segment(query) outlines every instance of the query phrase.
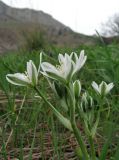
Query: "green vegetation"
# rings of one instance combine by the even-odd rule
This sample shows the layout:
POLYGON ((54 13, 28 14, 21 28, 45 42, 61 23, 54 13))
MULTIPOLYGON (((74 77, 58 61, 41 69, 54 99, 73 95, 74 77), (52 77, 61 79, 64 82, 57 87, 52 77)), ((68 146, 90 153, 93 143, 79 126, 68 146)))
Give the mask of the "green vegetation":
MULTIPOLYGON (((35 92, 30 90, 29 88, 14 86, 10 84, 6 81, 6 74, 11 73, 23 72, 26 68, 26 62, 30 60, 30 59, 34 61, 37 67, 39 66, 39 55, 40 51, 39 48, 33 46, 33 51, 29 52, 23 51, 16 53, 10 53, 0 58, 0 126, 0 144, 1 150, 0 159, 10 159, 17 158, 21 160, 30 159, 52 159, 56 160, 67 159, 73 159, 80 152, 77 148, 75 139, 70 132, 61 125, 47 105, 41 98, 39 101, 38 95, 33 96, 35 92), (38 50, 36 52, 34 48, 38 50)), ((69 48, 59 48, 53 47, 45 48, 44 53, 43 59, 48 61, 54 64, 57 64, 57 57, 59 53, 69 53, 73 52, 80 53, 81 50, 84 49, 87 56, 87 61, 85 65, 78 74, 77 78, 81 81, 82 87, 84 89, 86 88, 94 98, 94 104, 98 111, 97 99, 98 99, 91 86, 92 81, 96 81, 99 85, 103 81, 108 83, 113 82, 115 86, 112 91, 108 96, 108 102, 104 104, 104 106, 98 128, 98 132, 94 140, 95 144, 96 156, 101 155, 100 160, 119 160, 119 128, 118 124, 119 120, 118 116, 119 110, 119 45, 112 45, 106 46, 104 45, 100 46, 81 46, 78 48, 73 49, 69 48)), ((64 112, 63 108, 59 106, 57 98, 51 90, 47 83, 47 80, 40 74, 38 87, 41 92, 49 99, 52 104, 57 104, 59 112, 64 112)), ((79 120, 77 125, 80 129, 83 136, 84 134, 84 129, 82 124, 79 120)), ((87 139, 86 140, 84 136, 86 147, 90 149, 87 139)), ((41 44, 40 48, 44 47, 41 44)), ((83 94, 84 90, 81 90, 83 94)), ((88 110, 84 111, 88 113, 88 110)))

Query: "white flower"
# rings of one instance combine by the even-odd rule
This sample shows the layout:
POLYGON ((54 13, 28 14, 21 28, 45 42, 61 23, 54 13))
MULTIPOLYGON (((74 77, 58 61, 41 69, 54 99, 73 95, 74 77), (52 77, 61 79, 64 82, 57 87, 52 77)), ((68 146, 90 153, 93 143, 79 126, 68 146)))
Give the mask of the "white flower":
POLYGON ((92 84, 92 88, 93 87, 95 91, 101 95, 105 95, 109 93, 110 91, 114 86, 114 84, 112 83, 107 84, 106 82, 102 81, 100 85, 99 85, 95 82, 93 80, 92 84))
POLYGON ((70 81, 70 80, 75 73, 81 69, 81 68, 84 64, 87 58, 88 57, 84 55, 84 51, 81 51, 79 58, 76 53, 73 52, 69 57, 69 55, 65 53, 65 55, 59 54, 58 58, 59 62, 60 65, 56 66, 56 67, 53 65, 47 62, 43 62, 41 65, 41 67, 43 71, 42 73, 47 76, 54 79, 57 79, 65 81, 70 81), (72 59, 74 58, 75 60, 72 59))
POLYGON ((46 73, 42 73, 49 77, 53 78, 54 79, 66 80, 71 77, 72 69, 73 69, 71 57, 67 54, 64 55, 64 56, 61 54, 60 53, 58 57, 59 63, 61 65, 56 66, 56 67, 53 65, 47 62, 45 62, 41 63, 41 66, 42 70, 46 73))
POLYGON ((28 63, 27 61, 27 72, 23 73, 8 74, 7 73, 6 78, 8 81, 9 82, 15 85, 24 86, 30 85, 32 86, 36 86, 38 81, 38 72, 35 65, 31 59, 28 63))
POLYGON ((85 53, 83 49, 80 53, 80 54, 79 58, 75 52, 74 51, 71 55, 72 58, 74 54, 75 61, 74 59, 73 64, 73 69, 74 67, 73 71, 73 75, 74 74, 80 70, 83 66, 84 65, 87 58, 87 56, 85 56, 85 53))

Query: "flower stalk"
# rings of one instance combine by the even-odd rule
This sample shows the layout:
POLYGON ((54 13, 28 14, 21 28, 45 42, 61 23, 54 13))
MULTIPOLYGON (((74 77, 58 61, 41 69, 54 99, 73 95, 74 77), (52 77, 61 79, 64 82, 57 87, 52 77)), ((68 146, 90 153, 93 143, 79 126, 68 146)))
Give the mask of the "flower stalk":
POLYGON ((78 143, 81 149, 83 157, 86 159, 84 160, 89 160, 89 156, 87 150, 87 149, 81 135, 80 128, 79 130, 76 124, 75 115, 75 106, 76 108, 75 103, 75 97, 73 96, 73 92, 72 94, 70 90, 69 89, 69 93, 71 97, 72 103, 72 105, 70 107, 70 119, 73 131, 73 132, 78 143))
POLYGON ((34 89, 38 94, 45 102, 51 109, 56 116, 59 120, 65 127, 71 131, 72 131, 72 127, 69 120, 66 118, 53 106, 45 97, 38 89, 37 87, 34 87, 34 89))
POLYGON ((90 134, 89 138, 90 148, 91 153, 91 157, 92 159, 90 160, 96 160, 95 149, 94 144, 94 140, 92 136, 90 134))
POLYGON ((71 107, 71 123, 74 135, 75 135, 77 141, 80 146, 82 151, 83 157, 85 157, 85 160, 89 160, 89 156, 86 148, 83 140, 79 129, 77 127, 75 119, 75 113, 74 115, 75 112, 74 107, 71 107))

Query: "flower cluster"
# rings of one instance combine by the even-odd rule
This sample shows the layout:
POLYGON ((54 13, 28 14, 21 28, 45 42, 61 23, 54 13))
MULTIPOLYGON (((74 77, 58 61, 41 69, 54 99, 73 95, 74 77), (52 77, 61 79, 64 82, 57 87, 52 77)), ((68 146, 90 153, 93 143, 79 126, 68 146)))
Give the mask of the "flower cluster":
MULTIPOLYGON (((71 79, 75 73, 79 71, 84 64, 87 58, 87 56, 85 56, 84 51, 81 51, 79 58, 76 53, 72 53, 71 55, 65 54, 64 56, 61 54, 60 53, 58 57, 59 63, 60 64, 55 66, 47 62, 44 62, 40 63, 40 67, 38 68, 42 68, 42 72, 41 73, 46 76, 51 78, 54 79, 60 80, 66 82, 70 80, 72 80, 71 79), (73 56, 74 58, 76 60, 73 60, 73 56)), ((38 74, 39 72, 36 67, 32 60, 31 59, 28 63, 27 61, 27 71, 24 73, 7 74, 6 77, 8 81, 9 82, 15 85, 24 86, 29 85, 33 86, 37 85, 38 79, 38 74)), ((42 54, 41 52, 40 57, 42 57, 41 54, 42 54)))
MULTIPOLYGON (((77 73, 83 66, 84 65, 87 58, 87 57, 84 52, 84 50, 83 49, 80 53, 79 58, 78 55, 74 52, 72 52, 69 56, 66 52, 65 55, 59 54, 58 59, 60 64, 55 66, 47 62, 41 62, 42 56, 42 52, 40 55, 40 65, 38 71, 32 60, 31 59, 28 63, 27 61, 27 71, 24 72, 26 73, 22 73, 8 74, 6 75, 6 79, 11 83, 15 85, 24 86, 36 86, 38 83, 38 76, 39 72, 48 77, 66 83, 70 82, 75 73, 77 73), (42 69, 42 71, 39 71, 39 69, 42 69)), ((114 84, 113 83, 107 84, 103 80, 99 87, 97 83, 93 81, 92 84, 92 86, 97 93, 101 95, 105 95, 109 93, 110 91, 114 86, 114 84)), ((79 80, 77 80, 77 81, 73 83, 75 89, 75 93, 76 92, 78 91, 78 87, 81 88, 81 85, 79 80)), ((75 94, 79 96, 79 93, 77 93, 75 94)))

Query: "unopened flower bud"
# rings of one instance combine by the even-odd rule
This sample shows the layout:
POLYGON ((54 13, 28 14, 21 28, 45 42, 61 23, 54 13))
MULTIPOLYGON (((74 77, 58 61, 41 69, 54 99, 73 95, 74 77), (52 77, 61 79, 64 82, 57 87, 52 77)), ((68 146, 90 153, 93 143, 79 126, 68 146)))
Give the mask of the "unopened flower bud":
POLYGON ((81 91, 81 84, 79 80, 77 80, 73 83, 73 87, 74 93, 76 98, 79 98, 81 91))

